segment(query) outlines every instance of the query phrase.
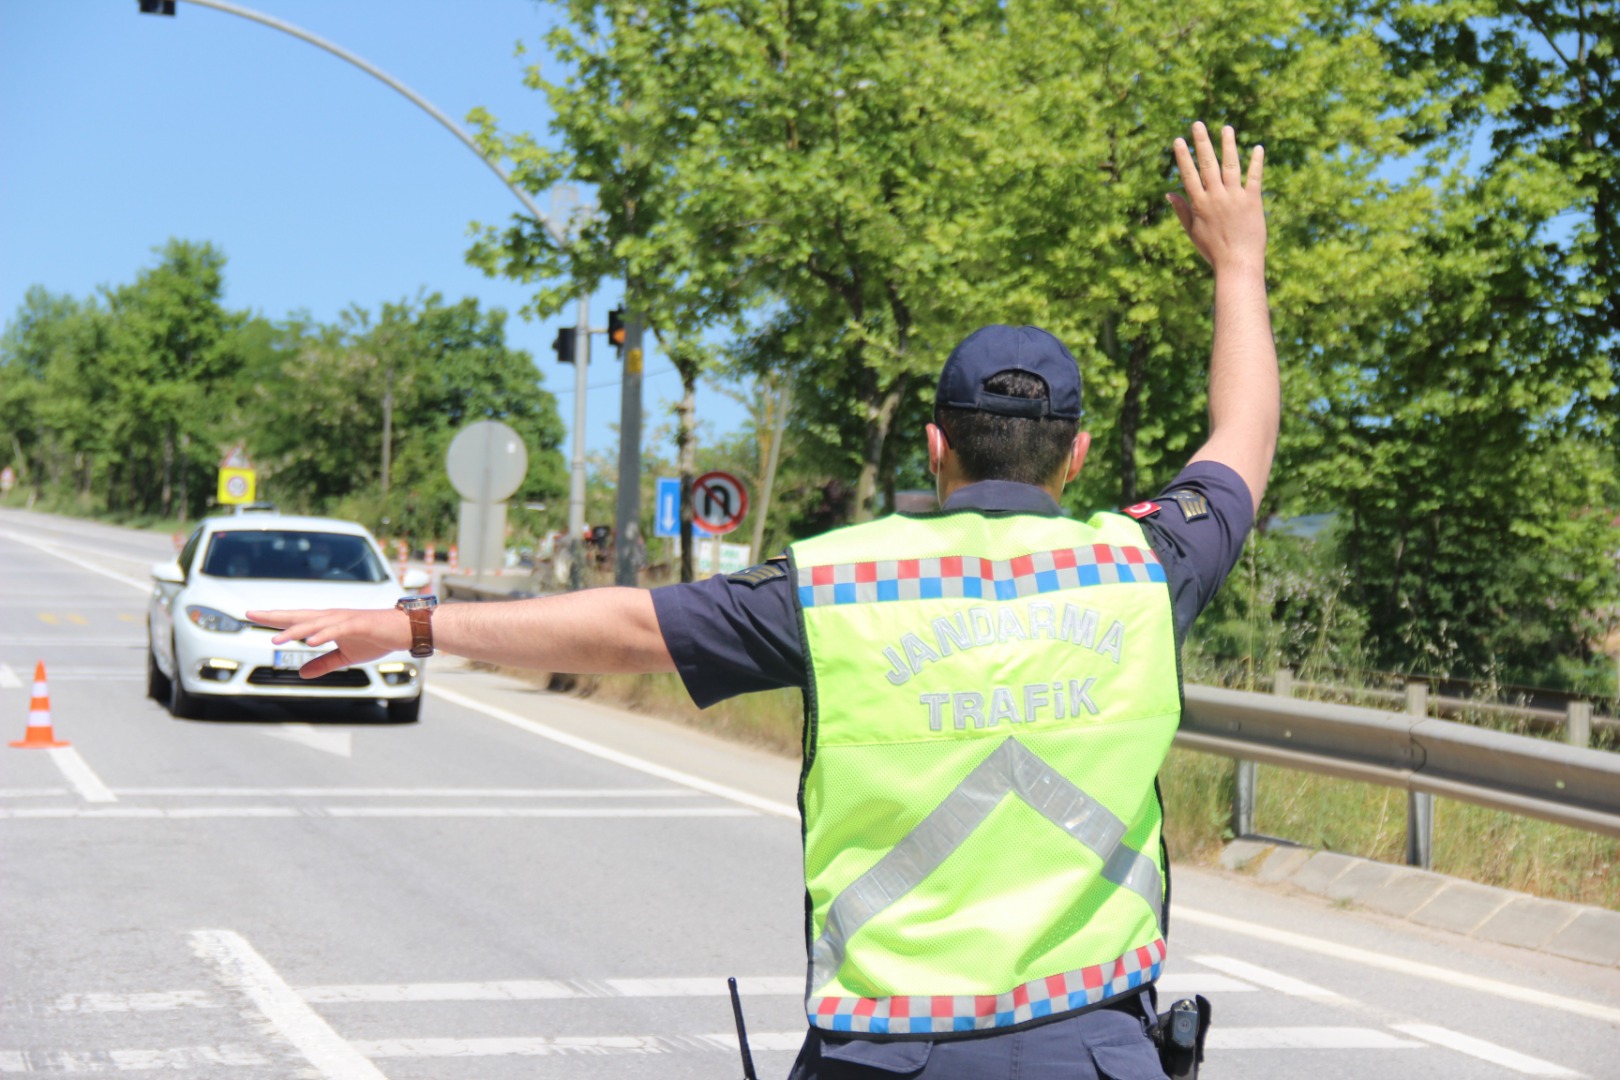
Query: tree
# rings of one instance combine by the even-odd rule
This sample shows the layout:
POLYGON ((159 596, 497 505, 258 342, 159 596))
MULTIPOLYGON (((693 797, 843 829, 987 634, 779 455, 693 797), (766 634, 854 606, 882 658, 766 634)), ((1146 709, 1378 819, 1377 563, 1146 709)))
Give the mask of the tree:
POLYGON ((1395 69, 1420 72, 1443 88, 1429 110, 1423 143, 1454 153, 1481 134, 1488 135, 1489 155, 1483 170, 1519 169, 1560 179, 1565 186, 1562 204, 1543 222, 1537 239, 1549 248, 1550 257, 1536 263, 1542 290, 1559 292, 1567 332, 1580 340, 1576 350, 1609 356, 1608 377, 1584 389, 1576 407, 1593 411, 1592 421, 1613 430, 1615 411, 1601 406, 1620 379, 1620 145, 1616 145, 1615 98, 1620 92, 1620 7, 1586 0, 1442 0, 1423 4, 1394 2, 1381 5, 1395 34, 1387 45, 1395 69))
POLYGON ((221 399, 215 392, 235 366, 225 347, 230 331, 240 320, 222 305, 225 255, 211 245, 170 239, 159 251, 158 264, 139 273, 135 282, 106 293, 109 325, 106 347, 97 359, 112 407, 105 418, 110 444, 120 451, 110 464, 107 497, 111 508, 181 517, 200 511, 211 488, 203 479, 217 459, 214 438, 221 399))
POLYGON ((451 533, 461 500, 449 484, 444 462, 449 443, 460 429, 478 419, 500 419, 520 434, 529 453, 529 469, 518 499, 545 501, 566 490, 564 463, 558 450, 564 433, 553 396, 539 387, 540 375, 528 353, 506 346, 504 311, 484 311, 472 297, 449 305, 437 294, 383 306, 377 316, 352 307, 335 326, 323 326, 298 318, 273 328, 263 342, 250 414, 258 418, 250 443, 280 499, 295 508, 340 513, 379 525, 382 521, 422 540, 451 533), (389 477, 384 496, 383 463, 389 460, 389 477), (384 453, 384 429, 391 439, 384 453))

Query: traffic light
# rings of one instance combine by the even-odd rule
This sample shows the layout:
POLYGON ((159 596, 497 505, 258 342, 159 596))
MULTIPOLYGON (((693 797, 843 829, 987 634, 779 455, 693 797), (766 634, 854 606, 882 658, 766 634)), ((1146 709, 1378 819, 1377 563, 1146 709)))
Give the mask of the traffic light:
POLYGON ((139 13, 171 16, 175 16, 175 0, 139 0, 139 13))
POLYGON ((563 327, 558 330, 556 338, 553 344, 559 363, 575 363, 576 341, 576 327, 563 327))
POLYGON ((622 349, 626 339, 626 330, 624 318, 625 311, 621 308, 616 308, 609 311, 608 316, 608 341, 616 349, 622 349))

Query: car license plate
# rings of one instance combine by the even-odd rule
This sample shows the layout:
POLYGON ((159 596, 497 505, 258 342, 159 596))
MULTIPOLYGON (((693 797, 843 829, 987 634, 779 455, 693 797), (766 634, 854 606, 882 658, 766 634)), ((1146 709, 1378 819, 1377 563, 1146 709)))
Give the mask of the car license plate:
POLYGON ((294 650, 275 650, 273 661, 273 667, 278 670, 297 670, 320 654, 314 651, 294 650))

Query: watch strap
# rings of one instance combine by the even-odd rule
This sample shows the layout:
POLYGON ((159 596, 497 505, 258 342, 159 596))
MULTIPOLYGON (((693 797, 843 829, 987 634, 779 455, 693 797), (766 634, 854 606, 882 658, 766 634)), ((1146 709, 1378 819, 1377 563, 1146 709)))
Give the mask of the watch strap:
POLYGON ((404 609, 409 621, 411 633, 411 642, 410 653, 413 657, 424 658, 433 655, 434 649, 431 623, 432 607, 428 605, 414 605, 404 609))

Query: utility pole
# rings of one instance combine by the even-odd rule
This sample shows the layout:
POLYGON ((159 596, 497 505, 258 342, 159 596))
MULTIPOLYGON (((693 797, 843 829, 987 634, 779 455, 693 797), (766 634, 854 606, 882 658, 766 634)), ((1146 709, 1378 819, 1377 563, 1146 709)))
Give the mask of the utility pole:
POLYGON ((641 448, 644 321, 640 309, 640 294, 633 282, 627 282, 626 310, 624 327, 619 466, 616 505, 616 585, 633 587, 639 583, 642 543, 640 532, 641 496, 641 448))
POLYGON ((590 337, 589 298, 583 293, 579 296, 576 329, 574 337, 574 362, 576 371, 573 452, 570 493, 569 525, 570 539, 569 589, 576 591, 585 588, 585 546, 586 462, 585 427, 590 337))

